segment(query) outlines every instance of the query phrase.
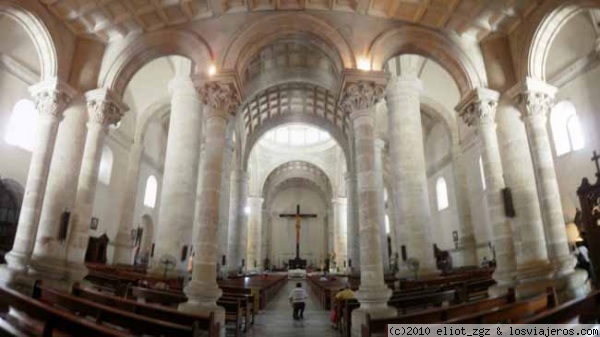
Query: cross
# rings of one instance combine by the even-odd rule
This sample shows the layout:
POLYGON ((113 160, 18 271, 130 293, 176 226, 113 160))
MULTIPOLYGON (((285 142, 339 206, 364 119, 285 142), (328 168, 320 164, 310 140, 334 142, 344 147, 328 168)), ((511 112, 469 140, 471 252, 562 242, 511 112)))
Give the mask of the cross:
POLYGON ((600 162, 599 164, 600 158, 600 154, 599 156, 595 150, 593 153, 593 156, 591 160, 594 161, 597 169, 596 177, 600 178, 600 162))
POLYGON ((281 214, 280 217, 285 218, 295 218, 296 238, 296 259, 300 259, 299 249, 300 239, 300 224, 301 218, 315 218, 318 216, 315 214, 301 214, 300 211, 300 205, 297 205, 297 210, 295 214, 281 214))

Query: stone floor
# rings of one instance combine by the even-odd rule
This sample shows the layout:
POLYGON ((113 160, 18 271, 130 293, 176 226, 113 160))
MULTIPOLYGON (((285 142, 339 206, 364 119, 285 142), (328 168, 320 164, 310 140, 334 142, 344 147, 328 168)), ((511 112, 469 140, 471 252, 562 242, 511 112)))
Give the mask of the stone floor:
MULTIPOLYGON (((318 300, 308 287, 305 281, 291 280, 288 283, 267 306, 256 318, 255 323, 252 327, 249 332, 244 335, 247 337, 300 337, 309 336, 330 337, 339 336, 339 332, 331 327, 329 320, 329 312, 321 309, 318 300), (297 282, 301 282, 309 295, 306 309, 304 313, 304 320, 295 321, 292 316, 292 308, 288 299, 289 294, 297 282)), ((232 330, 228 329, 227 336, 235 336, 232 330)))

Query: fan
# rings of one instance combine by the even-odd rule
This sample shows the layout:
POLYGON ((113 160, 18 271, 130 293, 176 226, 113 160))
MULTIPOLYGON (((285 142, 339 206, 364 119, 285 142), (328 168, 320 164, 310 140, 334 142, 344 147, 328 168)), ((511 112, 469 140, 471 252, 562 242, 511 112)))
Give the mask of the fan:
POLYGON ((165 254, 159 260, 159 264, 164 267, 163 268, 163 277, 166 281, 168 271, 173 269, 176 267, 177 261, 175 257, 171 255, 165 254))

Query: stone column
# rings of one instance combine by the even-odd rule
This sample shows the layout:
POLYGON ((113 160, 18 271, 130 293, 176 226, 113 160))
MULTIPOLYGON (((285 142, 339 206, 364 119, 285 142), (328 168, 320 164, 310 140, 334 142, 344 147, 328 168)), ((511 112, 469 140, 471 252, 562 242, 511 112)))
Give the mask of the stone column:
POLYGON ((459 241, 463 256, 465 266, 476 266, 480 264, 477 258, 476 243, 473 228, 469 198, 469 193, 466 172, 466 165, 463 152, 459 144, 453 146, 452 154, 454 173, 456 184, 455 195, 457 202, 457 208, 459 215, 459 219, 460 237, 459 241))
POLYGON ((359 227, 357 185, 355 172, 346 172, 347 192, 348 196, 347 211, 347 255, 348 259, 351 263, 353 274, 359 274, 361 269, 359 243, 360 236, 359 227))
POLYGON ((431 213, 427 183, 420 106, 420 96, 422 89, 421 81, 415 76, 408 76, 393 77, 387 87, 388 116, 391 171, 394 184, 394 190, 397 194, 394 199, 397 203, 396 233, 403 233, 402 227, 406 227, 407 236, 405 240, 408 258, 416 258, 419 262, 418 275, 423 276, 437 274, 433 249, 433 244, 431 232, 431 213))
POLYGON ((269 247, 268 230, 268 213, 266 209, 264 203, 263 205, 261 219, 261 244, 260 265, 264 271, 268 268, 265 264, 265 259, 269 257, 268 252, 269 247))
POLYGON ((133 143, 130 149, 128 161, 127 178, 127 185, 124 193, 119 226, 115 241, 114 263, 128 264, 132 264, 133 260, 132 251, 133 247, 133 243, 131 239, 131 231, 134 227, 134 217, 139 181, 140 166, 144 148, 141 143, 133 143))
POLYGON ((382 139, 375 139, 375 174, 378 202, 377 200, 378 209, 379 229, 381 240, 381 253, 384 270, 385 272, 389 272, 390 258, 388 251, 388 242, 387 238, 388 236, 386 231, 385 218, 386 213, 385 208, 384 182, 383 177, 383 159, 385 143, 382 139))
POLYGON ((179 310, 187 312, 208 314, 212 311, 215 315, 215 320, 224 326, 225 322, 225 310, 216 304, 217 299, 221 297, 222 293, 217 283, 216 266, 218 250, 218 234, 219 192, 222 177, 221 173, 226 140, 226 129, 229 116, 233 114, 239 103, 239 97, 236 90, 232 84, 220 82, 208 82, 201 87, 200 93, 204 102, 208 105, 208 110, 205 114, 205 155, 200 165, 201 178, 198 190, 200 198, 199 206, 196 210, 198 222, 193 225, 199 228, 194 243, 196 253, 193 260, 192 281, 183 289, 188 298, 187 302, 180 304, 179 310))
MULTIPOLYGON (((30 91, 34 99, 39 115, 37 125, 37 140, 32 155, 16 234, 12 249, 5 257, 9 269, 13 272, 25 272, 33 251, 48 178, 49 171, 59 124, 62 118, 65 109, 74 95, 74 91, 66 85, 55 79, 39 83, 31 87, 30 91)), ((10 282, 11 274, 0 276, 0 278, 5 278, 10 282)))
POLYGON ((496 256, 496 269, 493 276, 497 283, 496 292, 502 292, 515 283, 516 261, 515 251, 513 243, 513 234, 510 221, 506 218, 505 213, 502 191, 505 187, 502 164, 495 123, 496 110, 499 94, 494 91, 486 89, 476 89, 463 100, 457 108, 463 120, 467 125, 476 127, 481 143, 482 156, 481 155, 486 185, 486 197, 496 256))
MULTIPOLYGON (((161 205, 158 220, 158 231, 154 257, 157 261, 165 254, 174 256, 179 261, 183 247, 190 244, 194 219, 194 210, 196 203, 196 195, 202 124, 202 106, 193 83, 190 78, 181 76, 170 81, 169 86, 171 97, 171 108, 167 146, 165 158, 165 166, 161 191, 161 205)), ((187 260, 179 263, 179 272, 186 272, 187 260)), ((161 270, 160 266, 156 266, 157 270, 161 270)))
POLYGON ((86 93, 89 117, 87 128, 88 128, 79 178, 75 202, 75 206, 70 223, 67 251, 67 260, 69 267, 69 281, 74 282, 81 281, 87 273, 87 269, 84 264, 85 256, 89 239, 89 228, 93 209, 99 169, 104 142, 109 130, 109 125, 115 125, 120 121, 123 114, 128 108, 113 93, 106 89, 97 89, 86 93))
MULTIPOLYGON (((230 193, 231 189, 231 169, 234 149, 231 140, 228 140, 225 151, 223 163, 222 178, 220 198, 219 221, 219 251, 218 260, 220 265, 222 261, 222 256, 227 254, 228 250, 229 215, 230 201, 231 197, 230 193)), ((225 266, 221 266, 221 272, 224 273, 225 266)))
POLYGON ((64 112, 65 118, 60 124, 51 163, 48 180, 39 223, 39 228, 33 253, 30 272, 41 273, 35 277, 43 278, 48 286, 50 279, 61 280, 67 277, 65 265, 66 244, 63 238, 59 237, 62 213, 66 211, 71 212, 74 206, 77 189, 77 177, 80 171, 87 129, 85 125, 88 119, 86 103, 84 95, 78 95, 64 112))
POLYGON ((336 261, 337 265, 341 271, 344 270, 344 261, 347 261, 347 239, 348 235, 347 230, 347 216, 348 212, 347 207, 347 198, 332 198, 333 214, 333 246, 332 248, 336 256, 336 261))
POLYGON ((502 155, 503 168, 506 185, 510 188, 514 202, 515 215, 513 227, 517 268, 516 276, 519 283, 516 288, 518 297, 528 297, 541 293, 549 283, 553 275, 553 269, 549 262, 544 234, 543 224, 537 192, 534 173, 525 128, 520 117, 519 111, 505 98, 499 101, 498 110, 499 137, 502 155))
POLYGON ((247 253, 246 270, 251 271, 260 271, 262 264, 260 260, 261 254, 262 239, 261 235, 262 227, 262 210, 263 198, 254 196, 248 198, 248 204, 249 210, 247 226, 247 253))
POLYGON ((545 231, 548 256, 555 269, 557 275, 564 275, 573 272, 576 261, 570 253, 567 241, 566 228, 553 159, 547 128, 547 115, 553 107, 556 88, 543 82, 527 78, 523 84, 522 91, 516 98, 526 127, 532 160, 537 182, 537 187, 545 231))
POLYGON ((248 177, 246 172, 242 170, 233 170, 231 180, 231 191, 229 213, 229 220, 227 265, 229 274, 237 274, 241 266, 241 262, 245 255, 246 231, 245 219, 246 219, 245 209, 247 198, 248 177))
POLYGON ((347 82, 342 95, 341 108, 349 114, 352 124, 355 142, 357 187, 360 233, 360 251, 361 271, 360 276, 361 282, 360 287, 356 294, 361 306, 352 312, 352 335, 358 336, 368 313, 374 318, 396 316, 396 309, 388 307, 387 302, 393 293, 384 282, 384 272, 381 251, 381 245, 380 224, 378 208, 378 193, 376 179, 374 126, 373 109, 376 102, 383 94, 383 85, 377 82, 359 80, 355 82, 347 82))

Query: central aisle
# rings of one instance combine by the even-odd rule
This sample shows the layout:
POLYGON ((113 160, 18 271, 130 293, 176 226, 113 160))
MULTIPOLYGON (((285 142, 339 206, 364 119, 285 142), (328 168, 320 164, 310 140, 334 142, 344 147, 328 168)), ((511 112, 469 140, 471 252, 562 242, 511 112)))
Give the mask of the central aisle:
POLYGON ((339 336, 339 332, 331 327, 329 320, 329 312, 321 309, 317 298, 309 289, 307 283, 303 280, 293 279, 288 281, 288 284, 280 290, 278 294, 256 318, 254 325, 246 335, 249 337, 310 337, 319 336, 330 337, 339 336), (288 299, 289 293, 295 286, 297 282, 302 283, 303 288, 306 290, 309 296, 304 314, 304 320, 294 320, 292 316, 292 307, 288 299))

